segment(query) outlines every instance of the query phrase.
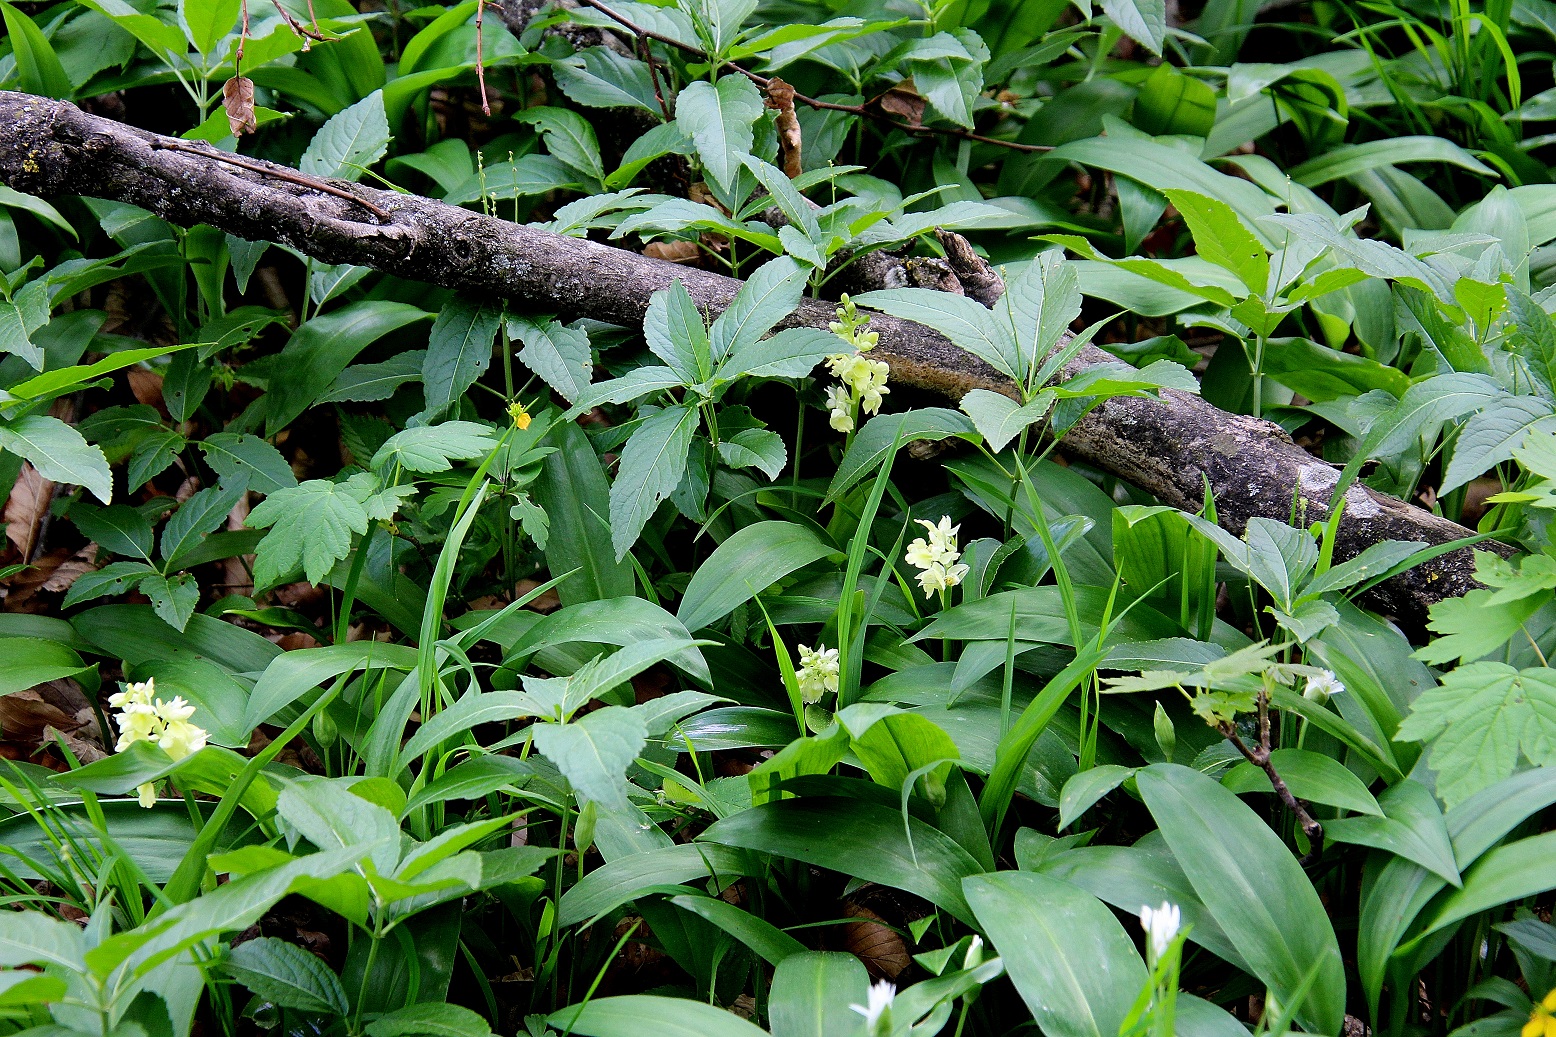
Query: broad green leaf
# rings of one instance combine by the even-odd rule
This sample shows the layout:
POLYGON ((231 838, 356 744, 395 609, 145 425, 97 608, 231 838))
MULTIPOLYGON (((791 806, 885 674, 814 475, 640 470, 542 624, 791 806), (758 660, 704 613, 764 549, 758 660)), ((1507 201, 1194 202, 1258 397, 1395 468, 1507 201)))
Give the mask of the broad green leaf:
POLYGON ((564 605, 631 595, 635 587, 631 565, 618 559, 609 547, 609 482, 584 430, 573 421, 558 421, 542 443, 558 448, 545 458, 535 488, 535 497, 552 521, 545 552, 548 569, 555 574, 573 573, 556 588, 564 605))
POLYGON ((965 437, 975 432, 972 423, 960 413, 944 408, 922 408, 902 413, 876 415, 862 427, 847 450, 828 488, 827 499, 834 500, 868 475, 884 460, 894 441, 902 448, 915 439, 936 441, 955 436, 965 437))
POLYGON ((598 998, 554 1012, 545 1021, 559 1031, 591 1037, 706 1037, 716 1033, 722 1037, 767 1037, 765 1031, 726 1010, 704 1003, 683 998, 640 994, 598 998))
POLYGON ((188 498, 169 519, 160 537, 160 553, 171 569, 180 569, 179 560, 197 548, 205 536, 224 524, 228 516, 243 494, 242 488, 216 486, 200 490, 188 498))
POLYGON ((1254 973, 1288 1003, 1312 972, 1314 979, 1295 1015, 1313 1032, 1338 1033, 1345 1011, 1345 977, 1337 940, 1322 902, 1296 859, 1259 816, 1211 778, 1185 767, 1158 763, 1136 773, 1137 786, 1179 864, 1218 923, 1236 945, 1254 973))
POLYGON ((762 100, 755 86, 742 75, 731 74, 720 77, 715 86, 699 79, 682 90, 676 101, 677 123, 694 142, 704 167, 715 183, 726 192, 732 189, 736 175, 742 168, 742 158, 751 152, 753 144, 753 125, 763 112, 762 100))
POLYGON ((604 809, 623 810, 627 808, 626 771, 647 743, 643 718, 624 706, 606 706, 567 724, 543 723, 532 729, 536 748, 557 766, 570 783, 581 800, 598 802, 604 809))
POLYGON ((236 27, 240 6, 240 0, 179 0, 179 15, 185 25, 190 42, 203 56, 214 57, 219 42, 236 27))
POLYGON ((660 503, 675 490, 686 470, 689 450, 699 424, 699 413, 694 407, 682 405, 665 408, 651 414, 633 434, 622 451, 616 478, 610 489, 611 540, 617 562, 625 558, 660 503))
POLYGON ((999 452, 1029 426, 1043 419, 1053 405, 1052 395, 1042 394, 1023 406, 1004 394, 984 389, 973 389, 963 396, 959 406, 969 417, 991 451, 999 452))
POLYGON ((1059 829, 1067 828, 1088 809, 1118 787, 1134 773, 1134 769, 1114 764, 1102 764, 1077 773, 1066 781, 1061 791, 1059 829))
MULTIPOLYGON (((1362 781, 1340 762, 1325 754, 1295 748, 1274 750, 1269 762, 1298 799, 1334 806, 1361 814, 1383 817, 1385 812, 1362 781)), ((1222 784, 1238 794, 1255 791, 1273 793, 1273 786, 1262 770, 1245 761, 1222 778, 1222 784)))
POLYGON ((1143 960, 1113 913, 1091 894, 1058 878, 1027 872, 1003 872, 966 878, 963 887, 979 924, 1001 956, 1013 983, 1044 1033, 1054 1037, 1114 1037, 1148 976, 1143 960))
POLYGON ((148 597, 156 614, 171 626, 180 631, 184 630, 199 601, 200 590, 197 582, 192 574, 182 573, 167 578, 154 572, 138 582, 137 589, 148 597))
POLYGON ((1119 29, 1154 53, 1161 55, 1167 32, 1166 0, 1099 0, 1100 5, 1108 17, 1119 29))
POLYGON ((277 490, 251 512, 247 523, 252 527, 270 529, 260 547, 254 569, 255 585, 269 588, 300 567, 310 583, 318 583, 351 548, 353 535, 367 532, 369 517, 364 505, 365 496, 356 485, 314 479, 293 488, 277 490))
POLYGON ((269 721, 279 712, 309 692, 346 673, 385 667, 407 673, 416 665, 416 650, 410 647, 373 641, 361 641, 297 650, 278 654, 264 669, 248 700, 244 723, 249 730, 269 721))
POLYGON ((1518 396, 1500 401, 1474 415, 1467 421, 1454 442, 1452 454, 1439 491, 1445 493, 1464 485, 1501 463, 1512 459, 1515 451, 1531 435, 1556 433, 1556 415, 1543 399, 1530 396, 1518 396))
POLYGON ((717 363, 737 351, 754 344, 782 319, 797 307, 806 285, 807 270, 790 257, 780 256, 764 264, 744 284, 726 309, 714 322, 709 332, 713 358, 717 363))
POLYGON ((426 420, 435 420, 454 406, 470 387, 487 369, 492 359, 493 343, 502 318, 503 306, 500 300, 473 301, 459 295, 442 307, 432 327, 422 370, 426 404, 423 415, 426 420))
POLYGON ((1435 162, 1456 166, 1485 177, 1496 177, 1495 172, 1456 144, 1440 137, 1424 136, 1398 136, 1366 143, 1340 146, 1297 166, 1290 170, 1290 176, 1296 183, 1312 187, 1378 168, 1412 162, 1435 162))
POLYGON ((719 546, 695 572, 683 596, 677 616, 690 631, 708 626, 777 581, 806 565, 836 552, 836 548, 826 542, 808 526, 780 520, 769 520, 744 527, 719 546))
POLYGON ((1407 779, 1390 787, 1378 799, 1386 816, 1349 817, 1325 822, 1325 836, 1335 841, 1370 846, 1407 858, 1433 872, 1455 886, 1460 885, 1460 877, 1441 810, 1430 790, 1418 782, 1407 779))
POLYGON ((16 454, 32 464, 43 477, 53 482, 82 485, 106 504, 111 500, 112 482, 108 464, 101 448, 87 443, 77 430, 56 417, 34 413, 0 425, 0 450, 16 454))
POLYGON ((750 871, 749 854, 713 843, 696 842, 680 844, 623 857, 596 868, 563 894, 557 916, 557 925, 564 927, 586 922, 663 885, 677 885, 712 876, 724 883, 750 871))
POLYGON ((1401 723, 1397 739, 1431 743, 1427 762, 1437 774, 1437 792, 1450 808, 1474 794, 1510 776, 1521 755, 1537 766, 1556 765, 1556 680, 1546 668, 1518 670, 1503 663, 1479 662, 1458 667, 1442 677, 1440 686, 1423 692, 1412 704, 1412 713, 1401 723))
POLYGON ((598 183, 604 181, 605 173, 594 128, 583 116, 571 110, 548 106, 538 106, 519 111, 515 117, 519 121, 531 124, 544 136, 547 148, 552 156, 598 183))
POLYGON ((793 937, 754 914, 719 899, 705 896, 679 895, 670 899, 672 903, 715 924, 774 966, 779 965, 790 956, 807 953, 805 946, 793 937))
POLYGON ((81 959, 88 948, 88 938, 79 926, 53 918, 40 911, 23 910, 0 913, 0 965, 12 968, 25 965, 57 965, 69 970, 81 968, 81 959))
POLYGON ((486 1037, 492 1032, 489 1023, 479 1014, 460 1005, 444 1002, 427 1002, 410 1005, 379 1016, 364 1028, 369 1037, 486 1037))
POLYGON ((746 848, 797 860, 917 894, 961 920, 973 924, 972 913, 961 891, 962 880, 983 870, 968 852, 940 831, 911 817, 911 849, 899 811, 876 803, 830 797, 817 797, 768 803, 718 821, 699 837, 699 841, 746 848))
POLYGON ((21 90, 27 93, 46 96, 64 100, 72 97, 73 87, 52 45, 31 19, 9 3, 0 3, 0 9, 11 45, 21 90))
POLYGON ((701 383, 712 374, 712 366, 708 330, 703 315, 678 278, 669 288, 652 294, 644 322, 644 337, 651 352, 667 364, 686 385, 701 383))
POLYGON ((356 848, 365 853, 380 875, 392 875, 400 856, 400 835, 398 821, 390 811, 350 792, 349 787, 338 782, 311 776, 305 780, 289 782, 278 798, 278 812, 281 818, 322 851, 356 848))
POLYGON ((357 180, 386 153, 391 138, 382 91, 375 91, 362 100, 331 117, 315 135, 299 161, 299 168, 309 175, 357 180))
POLYGON ((804 952, 788 956, 775 969, 769 995, 769 1021, 772 1037, 863 1037, 865 1030, 863 1016, 852 1010, 851 1005, 868 1003, 869 976, 862 962, 855 955, 838 952, 804 952))
POLYGON ((450 471, 453 462, 479 458, 493 450, 497 445, 488 426, 469 421, 449 421, 434 425, 412 427, 389 437, 374 455, 370 463, 370 468, 382 470, 398 467, 411 472, 426 474, 450 471))
POLYGON ((0 696, 29 689, 53 680, 74 676, 90 669, 73 649, 54 641, 29 637, 0 637, 0 696))
POLYGON ((971 298, 921 288, 901 288, 867 292, 856 299, 857 303, 927 326, 939 332, 957 346, 977 356, 1014 381, 1024 382, 1025 369, 1011 329, 1001 324, 992 312, 971 298))
POLYGON ((1552 854, 1556 852, 1556 832, 1545 832, 1492 849, 1464 872, 1464 885, 1443 899, 1425 921, 1423 935, 1429 934, 1472 915, 1545 892, 1556 886, 1556 871, 1548 867, 1552 854))
POLYGON ((345 1016, 349 1010, 344 990, 338 978, 318 957, 296 945, 273 937, 259 937, 233 947, 221 968, 256 995, 272 1003, 301 1011, 345 1016))
POLYGON ((753 467, 758 469, 771 480, 775 480, 782 471, 787 461, 787 450, 782 438, 777 433, 764 429, 744 429, 728 439, 719 441, 718 454, 721 460, 732 468, 753 467))
POLYGON ((343 402, 375 402, 389 399, 403 384, 421 380, 426 350, 408 350, 384 362, 352 365, 338 375, 328 391, 319 399, 320 403, 343 402))
POLYGON ((206 461, 227 486, 243 486, 261 494, 269 494, 278 490, 297 486, 297 480, 290 466, 275 447, 255 435, 218 432, 197 441, 206 461))
MULTIPOLYGON (((1206 83, 1163 62, 1141 84, 1132 115, 1134 125, 1152 136, 1181 135, 1209 137, 1215 127, 1217 111, 1215 91, 1206 83)), ((1152 205, 1144 222, 1154 223, 1161 213, 1152 205)), ((1127 193, 1121 193, 1121 201, 1128 197, 1127 193)))
POLYGON ((1269 260, 1264 246, 1255 235, 1238 217, 1232 207, 1215 198, 1182 190, 1167 190, 1163 192, 1184 218, 1194 238, 1197 254, 1234 273, 1253 295, 1261 295, 1267 290, 1269 278, 1269 260))
POLYGON ((508 321, 509 335, 523 342, 524 346, 517 358, 571 404, 590 386, 593 367, 592 352, 588 335, 581 329, 564 325, 559 322, 509 316, 508 321))
POLYGON ((78 633, 104 653, 133 665, 180 655, 200 656, 233 673, 262 672, 271 661, 284 654, 275 644, 250 630, 197 613, 183 632, 172 630, 145 605, 105 605, 74 616, 71 622, 78 633))

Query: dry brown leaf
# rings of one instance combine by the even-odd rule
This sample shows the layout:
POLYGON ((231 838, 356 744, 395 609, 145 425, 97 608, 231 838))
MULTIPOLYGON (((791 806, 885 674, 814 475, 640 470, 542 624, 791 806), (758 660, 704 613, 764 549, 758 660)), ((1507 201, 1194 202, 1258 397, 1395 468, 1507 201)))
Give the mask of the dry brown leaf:
POLYGON ((63 593, 69 590, 76 580, 87 573, 95 571, 97 567, 94 561, 97 551, 96 545, 90 543, 60 564, 41 584, 41 591, 53 593, 63 593))
POLYGON ((0 726, 8 740, 36 745, 43 739, 45 731, 51 727, 63 731, 74 731, 80 726, 74 717, 48 701, 36 690, 30 689, 0 696, 0 726))
POLYGON ((240 76, 235 76, 226 81, 223 87, 223 106, 228 117, 231 133, 236 136, 257 131, 254 84, 250 79, 240 76))
POLYGON ((911 959, 902 936, 885 924, 879 915, 869 909, 853 903, 845 903, 843 913, 847 917, 860 919, 843 927, 843 949, 857 957, 864 963, 872 978, 893 980, 909 966, 911 959))
POLYGON ((695 264, 700 257, 701 251, 697 243, 689 241, 671 241, 669 242, 651 242, 643 248, 642 254, 648 257, 681 264, 695 264))
POLYGON ((130 367, 127 372, 127 379, 132 392, 139 403, 151 406, 165 413, 163 405, 163 380, 161 375, 142 367, 130 367))
POLYGON ((884 113, 901 119, 911 126, 916 127, 921 125, 926 106, 925 100, 917 91, 913 81, 910 77, 895 85, 876 98, 875 102, 884 113))
POLYGON ((802 137, 800 124, 795 109, 795 88, 775 76, 768 82, 765 104, 778 112, 775 124, 779 146, 779 165, 790 179, 798 178, 802 172, 802 137))
POLYGON ((4 508, 3 520, 6 524, 6 536, 24 559, 28 558, 36 539, 39 527, 48 510, 53 494, 53 483, 43 478, 31 464, 24 463, 4 508))
POLYGON ((62 742, 82 765, 108 758, 108 755, 97 742, 80 737, 73 733, 50 726, 44 729, 41 739, 43 743, 62 742))
MULTIPOLYGON (((525 607, 536 612, 547 613, 553 611, 561 605, 560 599, 555 590, 551 589, 541 594, 525 607)), ((517 582, 514 589, 515 598, 524 596, 540 585, 538 581, 530 579, 525 579, 517 582)))

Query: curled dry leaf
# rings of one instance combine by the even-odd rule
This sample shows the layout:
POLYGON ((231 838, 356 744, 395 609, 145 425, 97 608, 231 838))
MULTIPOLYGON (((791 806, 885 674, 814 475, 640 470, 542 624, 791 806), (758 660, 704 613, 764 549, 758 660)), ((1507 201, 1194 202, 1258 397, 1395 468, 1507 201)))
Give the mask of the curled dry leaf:
POLYGON ((902 120, 910 126, 917 127, 921 125, 927 102, 917 91, 913 81, 910 77, 896 84, 876 98, 874 102, 884 113, 902 120))
POLYGON ((695 264, 700 256, 700 249, 694 241, 669 241, 667 242, 652 242, 643 247, 642 254, 648 257, 681 264, 695 264))
POLYGON ((778 112, 775 124, 779 146, 780 167, 791 180, 802 174, 802 139, 801 128, 795 109, 795 89, 779 78, 775 77, 769 80, 766 92, 766 106, 778 112))
POLYGON ((24 463, 4 507, 5 534, 24 560, 30 557, 42 521, 48 510, 53 495, 53 484, 41 476, 31 464, 24 463))
POLYGON ((843 915, 857 920, 843 926, 843 949, 859 958, 866 967, 873 979, 895 980, 910 964, 910 956, 905 942, 900 934, 886 924, 881 916, 868 908, 850 902, 844 905, 843 915))
POLYGON ((255 94, 253 81, 244 76, 234 76, 226 81, 223 87, 223 104, 232 134, 236 136, 257 131, 257 125, 254 99, 255 94))

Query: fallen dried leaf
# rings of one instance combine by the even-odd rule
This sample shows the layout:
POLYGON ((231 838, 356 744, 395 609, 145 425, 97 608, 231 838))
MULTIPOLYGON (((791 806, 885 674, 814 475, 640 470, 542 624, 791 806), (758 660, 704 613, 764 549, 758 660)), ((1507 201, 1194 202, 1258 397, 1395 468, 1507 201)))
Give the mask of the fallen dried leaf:
POLYGON ((257 131, 254 84, 250 79, 240 76, 235 76, 226 81, 223 87, 223 106, 227 115, 231 132, 235 136, 257 131))
POLYGON ((6 524, 6 536, 24 559, 29 558, 40 525, 47 512, 53 493, 53 483, 43 478, 31 464, 24 463, 4 508, 3 520, 6 524))

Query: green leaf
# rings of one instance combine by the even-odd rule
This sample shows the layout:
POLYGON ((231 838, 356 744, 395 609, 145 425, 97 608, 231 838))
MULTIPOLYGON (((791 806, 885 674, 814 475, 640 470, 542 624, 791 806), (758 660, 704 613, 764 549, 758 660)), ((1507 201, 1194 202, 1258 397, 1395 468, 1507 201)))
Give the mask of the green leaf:
POLYGON ((637 853, 611 861, 590 872, 561 897, 556 923, 564 928, 596 918, 649 891, 665 885, 676 885, 716 875, 722 882, 749 873, 748 854, 716 844, 699 842, 681 844, 637 853))
POLYGON ((267 664, 258 668, 263 671, 248 700, 243 723, 247 731, 269 721, 283 709, 307 693, 343 674, 383 667, 407 673, 416 666, 416 649, 407 646, 365 641, 291 651, 278 654, 267 664))
MULTIPOLYGON (((1297 798, 1381 818, 1385 811, 1357 776, 1337 760, 1325 754, 1301 749, 1277 749, 1271 753, 1270 763, 1297 798)), ((1273 787, 1263 770, 1246 761, 1234 768, 1222 779, 1222 784, 1236 793, 1256 792, 1273 793, 1273 787)))
POLYGON ((299 161, 299 168, 308 175, 356 180, 370 167, 386 154, 391 137, 385 107, 383 93, 379 90, 331 117, 314 136, 299 161))
POLYGON ((73 971, 80 969, 82 957, 88 948, 88 938, 79 926, 50 917, 40 911, 23 910, 0 913, 0 965, 12 968, 25 965, 56 965, 73 971))
POLYGON ((490 1026, 482 1016, 463 1006, 445 1002, 428 1002, 408 1006, 380 1016, 364 1028, 369 1037, 486 1037, 492 1032, 490 1026))
POLYGON ((543 460, 541 475, 534 488, 536 499, 552 521, 545 552, 548 569, 555 574, 573 573, 556 588, 564 605, 629 595, 635 590, 631 565, 617 558, 610 548, 608 513, 610 488, 603 469, 584 430, 571 420, 557 422, 542 443, 558 448, 543 460))
POLYGON ((1549 669, 1540 668, 1519 670, 1502 663, 1480 662, 1458 667, 1443 676, 1439 687, 1426 690, 1415 700, 1396 737, 1403 741, 1431 742, 1428 762, 1437 775, 1437 792, 1450 808, 1474 793, 1510 776, 1521 754, 1536 766, 1556 765, 1556 680, 1549 669))
POLYGON ((180 568, 179 561, 197 548, 208 534, 222 526, 244 492, 242 488, 216 486, 200 490, 188 498, 167 522, 160 537, 160 552, 170 571, 180 568))
POLYGON ((742 349, 753 345, 798 306, 807 282, 807 270, 790 257, 780 256, 764 264, 743 285, 729 305, 708 330, 714 362, 721 361, 742 349))
POLYGON ((1486 177, 1495 177, 1497 173, 1456 144, 1442 138, 1430 136, 1402 136, 1355 145, 1342 145, 1297 166, 1289 171, 1292 180, 1306 187, 1312 187, 1379 168, 1413 162, 1436 162, 1456 166, 1486 177))
POLYGON ((705 169, 718 187, 726 193, 733 188, 736 175, 743 167, 741 158, 751 152, 754 140, 753 125, 763 112, 762 99, 755 86, 742 75, 732 74, 720 77, 715 86, 699 80, 684 88, 676 99, 676 122, 694 142, 705 169))
POLYGON ((1541 598, 1536 595, 1510 601, 1493 601, 1493 591, 1477 589, 1457 598, 1447 598, 1430 606, 1428 628, 1438 636, 1428 645, 1415 651, 1414 658, 1439 666, 1456 660, 1472 661, 1500 650, 1523 629, 1524 623, 1540 608, 1541 598))
POLYGON ((12 49, 21 90, 26 93, 68 100, 73 95, 73 87, 52 45, 31 19, 9 3, 0 2, 0 8, 12 49))
POLYGON ((1406 779, 1392 786, 1382 794, 1379 801, 1387 816, 1342 818, 1324 823, 1325 836, 1335 841, 1374 847, 1406 858, 1430 870, 1454 886, 1460 885, 1460 877, 1441 810, 1430 790, 1418 782, 1406 779))
POLYGON ((691 630, 707 627, 774 583, 810 563, 834 553, 837 549, 823 540, 811 527, 780 520, 768 520, 744 527, 719 546, 691 577, 676 616, 691 630))
POLYGON ((1450 893, 1426 919, 1421 935, 1427 935, 1469 916, 1548 891, 1556 886, 1556 873, 1548 865, 1556 848, 1556 832, 1545 832, 1495 848, 1476 861, 1464 874, 1463 887, 1450 893))
POLYGON ((579 799, 598 802, 605 810, 627 810, 626 772, 646 744, 646 730, 642 717, 631 710, 620 706, 606 706, 567 724, 541 724, 532 729, 536 748, 555 764, 572 785, 579 799))
POLYGON ((1230 206, 1220 200, 1192 192, 1170 189, 1163 192, 1182 215, 1193 236, 1198 255, 1232 272, 1255 295, 1262 295, 1269 285, 1269 259, 1264 246, 1230 206))
POLYGON ((961 888, 962 880, 983 870, 976 860, 950 837, 913 817, 908 821, 912 834, 911 848, 901 815, 896 809, 865 801, 828 797, 817 797, 768 803, 718 821, 699 837, 699 841, 735 846, 797 860, 917 894, 970 925, 974 919, 961 888))
POLYGON ((272 937, 259 937, 233 947, 222 966, 227 973, 259 997, 278 1005, 300 1011, 345 1016, 349 1010, 345 993, 337 976, 315 955, 294 944, 272 937))
POLYGON ((652 294, 644 322, 644 336, 651 352, 666 363, 685 384, 692 385, 705 381, 713 373, 710 342, 704 317, 680 280, 676 279, 668 288, 652 294))
POLYGON ((384 362, 353 365, 340 372, 326 393, 320 397, 319 402, 374 402, 389 399, 399 387, 407 383, 421 380, 426 350, 407 350, 384 362))
POLYGON ((423 361, 423 379, 427 405, 422 416, 424 420, 434 420, 447 412, 488 368, 492 358, 494 340, 502 318, 503 306, 500 300, 476 302, 457 295, 439 313, 431 330, 427 351, 423 361))
POLYGON ((1133 121, 1138 128, 1153 136, 1160 136, 1177 134, 1208 137, 1216 123, 1216 95, 1209 85, 1190 75, 1185 74, 1163 62, 1144 80, 1134 106, 1133 121))
POLYGON ((984 389, 974 389, 962 396, 959 408, 970 417, 976 430, 984 439, 989 450, 998 453, 1024 430, 1044 417, 1053 405, 1052 394, 1041 394, 1023 406, 1004 394, 984 389))
POLYGON ((1061 791, 1059 826, 1060 831, 1067 827, 1088 809, 1118 787, 1134 773, 1134 768, 1113 764, 1101 764, 1075 774, 1066 781, 1061 791))
POLYGON ((255 435, 218 432, 197 441, 206 461, 219 476, 224 486, 243 486, 261 494, 268 494, 298 485, 290 466, 275 447, 255 435))
POLYGON ((183 632, 198 603, 200 594, 199 585, 192 574, 184 573, 168 577, 153 573, 138 582, 137 588, 149 598, 155 613, 176 630, 183 632))
POLYGON ((766 1037, 766 1032, 730 1012, 702 1002, 680 998, 641 994, 599 998, 553 1012, 546 1021, 559 1031, 591 1037, 705 1037, 716 1034, 720 1037, 766 1037))
POLYGON ((855 955, 838 952, 807 952, 790 955, 775 968, 769 995, 769 1021, 772 1037, 863 1037, 864 1020, 850 1005, 868 1003, 869 976, 862 962, 855 955))
POLYGON ((1345 975, 1337 940, 1322 902, 1296 859, 1260 817, 1212 779, 1188 767, 1156 763, 1136 773, 1137 788, 1198 895, 1244 957, 1255 976, 1269 985, 1283 1004, 1294 1004, 1297 992, 1312 973, 1306 997, 1296 1009, 1296 1018, 1312 1032, 1335 1033, 1342 1023, 1345 1004, 1345 975))
POLYGON ((205 57, 213 57, 221 40, 235 28, 239 13, 241 0, 179 0, 179 15, 185 26, 191 44, 205 57))
POLYGON ((508 333, 523 342, 524 346, 517 358, 571 404, 589 387, 592 378, 593 358, 588 335, 580 328, 566 326, 555 320, 545 321, 519 317, 508 317, 508 333))
POLYGON ((958 412, 943 408, 922 408, 902 413, 877 415, 862 427, 847 450, 828 487, 827 500, 834 500, 871 472, 883 461, 895 442, 902 448, 915 439, 936 441, 955 436, 966 437, 976 431, 971 422, 958 412))
POLYGON ((425 474, 450 471, 453 461, 469 460, 483 456, 493 450, 497 444, 488 426, 469 421, 448 421, 441 424, 409 428, 390 437, 373 456, 369 467, 382 471, 397 466, 411 472, 425 474))
POLYGON ((112 562, 100 570, 83 574, 72 583, 61 606, 67 609, 81 603, 102 597, 127 593, 143 579, 156 573, 156 569, 146 562, 132 561, 112 562))
POLYGON ((1515 451, 1531 435, 1556 433, 1556 419, 1549 404, 1537 397, 1517 396, 1499 402, 1470 417, 1454 442, 1450 460, 1438 492, 1445 493, 1462 486, 1501 463, 1512 459, 1515 451))
POLYGON ((787 449, 782 439, 777 433, 764 429, 744 429, 728 439, 720 440, 718 447, 719 457, 732 468, 756 467, 774 481, 782 471, 787 461, 787 449))
POLYGON ((74 676, 92 668, 85 665, 79 655, 69 647, 54 641, 28 637, 2 637, 0 641, 0 696, 29 689, 49 681, 74 676))
POLYGON ((367 856, 380 875, 393 875, 400 856, 400 833, 398 821, 390 811, 350 792, 348 786, 337 781, 309 776, 304 780, 290 781, 280 795, 277 808, 279 816, 321 851, 356 848, 365 849, 367 856))
POLYGON ((902 288, 867 292, 857 298, 856 302, 900 318, 922 324, 939 332, 959 347, 981 358, 1010 379, 1019 383, 1024 381, 1024 366, 1011 329, 1001 325, 993 313, 971 298, 920 288, 902 288))
POLYGON ((1119 29, 1157 55, 1161 55, 1167 32, 1165 0, 1100 0, 1100 5, 1108 17, 1119 29))
POLYGON ((591 124, 575 111, 549 106, 538 106, 522 110, 514 115, 517 121, 532 124, 544 136, 547 148, 552 156, 598 183, 603 182, 605 173, 595 132, 591 124))
POLYGON ((792 936, 756 915, 719 899, 706 896, 680 895, 671 898, 672 903, 712 923, 731 935, 742 945, 750 949, 775 966, 793 955, 807 953, 805 946, 792 936))
POLYGON ((257 553, 254 576, 257 587, 272 587, 301 566, 309 583, 318 583, 351 549, 352 537, 367 532, 369 517, 364 506, 366 495, 359 486, 316 479, 274 492, 251 511, 247 524, 255 528, 270 528, 257 553))
POLYGON ((622 450, 616 478, 610 489, 611 540, 617 562, 624 559, 661 502, 675 490, 685 472, 691 443, 699 425, 697 408, 682 405, 664 408, 651 414, 632 435, 622 450))
POLYGON ((980 926, 1000 954, 1011 979, 1043 1032, 1051 1037, 1115 1037, 1147 978, 1147 970, 1130 938, 1112 912, 1091 894, 1057 878, 1026 872, 1003 872, 967 878, 963 887, 980 926))
POLYGON ((57 483, 70 483, 83 486, 106 504, 111 500, 112 482, 107 460, 100 448, 87 443, 76 429, 57 418, 47 415, 36 414, 25 416, 0 426, 0 450, 17 454, 32 464, 44 478, 57 483))
POLYGON ((123 504, 99 508, 88 505, 77 505, 71 512, 71 518, 81 533, 103 548, 115 554, 128 556, 150 561, 154 535, 150 520, 137 509, 123 504))

